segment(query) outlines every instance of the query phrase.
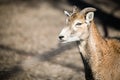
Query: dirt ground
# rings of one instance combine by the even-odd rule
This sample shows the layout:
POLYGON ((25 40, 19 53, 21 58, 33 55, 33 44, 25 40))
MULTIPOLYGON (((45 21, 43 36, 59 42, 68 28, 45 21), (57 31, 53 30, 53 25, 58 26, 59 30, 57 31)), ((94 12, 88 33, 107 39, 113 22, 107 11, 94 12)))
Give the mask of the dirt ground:
MULTIPOLYGON (((28 0, 17 1, 11 2, 13 1, 7 2, 7 0, 3 0, 5 1, 0 1, 0 80, 84 80, 84 70, 81 59, 80 57, 75 43, 65 44, 60 44, 58 40, 58 36, 62 28, 64 27, 65 23, 65 15, 63 14, 63 10, 66 9, 70 10, 73 7, 63 0, 57 1, 59 2, 53 2, 57 0, 50 1, 44 0, 37 1, 39 0, 27 1, 28 0)), ((110 37, 115 37, 120 38, 120 31, 112 27, 108 27, 109 38, 110 37)), ((103 36, 104 34, 103 25, 100 24, 99 19, 96 18, 96 22, 100 31, 103 36)))

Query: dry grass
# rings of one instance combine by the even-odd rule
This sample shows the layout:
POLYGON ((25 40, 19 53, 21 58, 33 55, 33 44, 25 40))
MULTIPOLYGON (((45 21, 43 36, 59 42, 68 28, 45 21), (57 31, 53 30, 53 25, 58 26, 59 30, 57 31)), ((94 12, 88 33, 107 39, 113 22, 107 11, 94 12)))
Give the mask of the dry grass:
MULTIPOLYGON (((60 31, 63 27, 64 25, 65 17, 62 11, 61 10, 46 2, 40 2, 34 3, 37 5, 32 5, 28 4, 25 2, 21 3, 15 3, 0 5, 0 79, 3 80, 84 80, 84 71, 83 66, 76 47, 75 43, 69 44, 59 44, 58 39, 58 35, 60 31)), ((109 29, 110 32, 114 32, 110 35, 114 36, 115 35, 120 35, 120 33, 114 30, 109 29)), ((69 7, 67 5, 65 8, 69 7)))

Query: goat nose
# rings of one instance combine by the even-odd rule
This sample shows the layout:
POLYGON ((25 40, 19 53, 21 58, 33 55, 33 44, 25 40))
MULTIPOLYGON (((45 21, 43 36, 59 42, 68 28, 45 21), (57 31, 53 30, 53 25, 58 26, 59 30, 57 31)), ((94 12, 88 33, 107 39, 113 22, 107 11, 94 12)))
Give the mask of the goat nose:
POLYGON ((65 36, 59 36, 59 38, 61 41, 64 37, 65 36))

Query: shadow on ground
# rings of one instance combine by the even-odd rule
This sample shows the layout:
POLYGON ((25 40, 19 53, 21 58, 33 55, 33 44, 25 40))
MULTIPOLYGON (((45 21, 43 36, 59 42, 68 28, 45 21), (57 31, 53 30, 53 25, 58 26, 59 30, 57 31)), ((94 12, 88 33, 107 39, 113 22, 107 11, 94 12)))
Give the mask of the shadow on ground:
POLYGON ((6 80, 11 79, 9 78, 14 76, 12 75, 16 75, 23 71, 21 67, 17 66, 15 66, 13 67, 3 71, 0 71, 0 79, 2 80, 6 80))
MULTIPOLYGON (((27 52, 23 50, 15 49, 8 46, 2 45, 0 45, 0 50, 2 50, 10 52, 14 52, 20 56, 24 56, 25 58, 25 56, 29 57, 27 56, 32 57, 39 59, 39 60, 45 62, 43 61, 47 61, 53 64, 61 65, 61 66, 69 68, 76 71, 77 72, 82 72, 80 71, 84 72, 84 69, 80 69, 80 67, 75 66, 75 65, 70 63, 66 63, 62 62, 63 63, 59 62, 55 61, 57 62, 51 60, 55 58, 54 57, 62 54, 66 51, 71 49, 77 46, 73 44, 72 45, 70 44, 66 44, 68 45, 64 45, 60 47, 55 48, 57 49, 51 49, 53 50, 46 51, 42 53, 38 53, 34 52, 36 53, 27 52)), ((8 70, 8 74, 9 76, 9 72, 11 72, 12 75, 12 71, 14 70, 17 70, 18 68, 19 67, 15 67, 9 70, 13 70, 11 71, 9 71, 8 70)), ((5 74, 0 73, 3 75, 5 74)), ((7 73, 6 71, 6 73, 5 76, 7 73)))
MULTIPOLYGON (((62 70, 64 71, 66 68, 72 70, 74 73, 75 71, 79 76, 80 72, 84 72, 84 69, 80 66, 76 66, 78 65, 74 64, 74 58, 73 57, 74 55, 71 51, 72 55, 68 54, 71 53, 66 51, 68 51, 76 47, 77 46, 73 43, 74 44, 59 45, 58 43, 57 47, 51 48, 48 49, 48 50, 41 52, 40 53, 36 51, 37 52, 31 51, 26 51, 26 49, 21 49, 13 47, 13 45, 9 46, 10 45, 5 45, 6 43, 10 43, 13 41, 6 40, 7 42, 0 44, 0 55, 1 59, 0 64, 2 66, 5 68, 2 69, 0 66, 0 79, 4 80, 9 79, 14 76, 14 77, 18 74, 23 74, 20 72, 25 72, 20 65, 25 59, 30 57, 31 60, 33 58, 38 59, 38 64, 41 62, 43 62, 42 65, 38 65, 41 66, 43 65, 43 63, 55 64, 53 65, 59 66, 65 69, 62 70), (60 56, 63 55, 70 55, 70 57, 72 60, 67 62, 67 58, 69 57, 65 57, 64 61, 57 61, 53 60, 58 56, 60 56), (10 59, 17 60, 13 62, 15 63, 13 65, 12 62, 8 63, 7 63, 9 60, 10 59), (4 66, 8 65, 10 67, 5 67, 4 66), (16 59, 14 55, 18 56, 17 57, 16 59), (65 61, 66 58, 66 63, 65 61), (8 57, 9 59, 7 59, 8 57), (11 55, 13 56, 10 56, 11 55), (73 63, 70 63, 71 62, 73 63)), ((109 37, 109 35, 106 27, 111 28, 113 28, 119 31, 120 30, 119 23, 120 19, 116 17, 111 14, 109 14, 105 12, 99 8, 93 5, 87 3, 83 0, 66 0, 69 4, 78 6, 81 9, 90 6, 97 8, 96 17, 100 20, 103 25, 104 30, 106 38, 107 37, 109 37)), ((33 9, 29 11, 36 10, 38 9, 36 8, 40 8, 39 5, 41 5, 45 2, 49 3, 52 7, 53 9, 53 7, 61 12, 63 12, 64 8, 63 6, 62 8, 62 4, 66 4, 67 5, 64 0, 28 0, 0 0, 0 5, 3 6, 3 5, 5 6, 14 4, 15 5, 19 5, 24 4, 25 7, 28 7, 33 9)), ((35 80, 39 80, 40 79, 35 79, 35 77, 39 77, 36 74, 37 74, 37 70, 38 72, 42 72, 40 73, 45 76, 47 76, 41 73, 43 72, 38 70, 37 69, 37 65, 36 67, 32 67, 36 70, 36 72, 35 76, 33 72, 32 75, 32 77, 34 77, 35 80)), ((41 33, 39 30, 39 36, 33 37, 27 37, 33 39, 34 38, 44 36, 46 37, 46 35, 41 35, 41 33)), ((12 36, 10 35, 6 35, 6 34, 7 33, 3 32, 2 38, 10 37, 12 36)), ((41 80, 66 80, 64 79, 46 79, 42 77, 43 79, 41 80)), ((48 40, 47 44, 46 42, 42 43, 45 45, 53 45, 48 40)), ((17 32, 11 35, 13 36, 14 36, 13 40, 15 40, 17 32)), ((74 78, 71 79, 71 75, 67 76, 70 77, 68 80, 79 80, 74 78)), ((34 27, 32 26, 28 27, 24 26, 27 28, 22 28, 29 30, 30 27, 34 27)), ((75 63, 77 63, 82 62, 78 60, 75 63)), ((10 26, 11 28, 11 33, 13 27, 11 26, 10 26)), ((32 43, 31 41, 30 45, 34 44, 34 42, 32 43)), ((62 15, 58 16, 56 17, 59 17, 64 16, 62 15)), ((69 74, 68 71, 64 74, 69 74)), ((60 25, 63 22, 59 22, 60 25)), ((7 29, 8 28, 3 29, 6 31, 7 29)), ((46 73, 50 72, 50 71, 46 71, 46 73)), ((53 75, 50 75, 46 77, 49 77, 53 75)), ((20 25, 25 25, 21 23, 20 25)), ((53 26, 53 25, 51 26, 47 28, 49 28, 53 26)), ((16 28, 21 28, 16 26, 16 28)), ((119 37, 115 37, 119 39, 120 39, 119 37)), ((36 17, 41 17, 42 16, 38 16, 36 17)), ((8 25, 11 25, 10 22, 8 25)), ((30 28, 33 29, 37 29, 35 28, 30 28)), ((40 28, 36 28, 39 29, 42 31, 40 28)), ((41 47, 44 47, 42 44, 41 47)), ((76 76, 77 75, 72 75, 72 76, 76 76)), ((61 77, 65 77, 63 76, 58 76, 61 77)), ((34 13, 34 17, 36 16, 34 13)), ((56 22, 57 20, 55 16, 56 22)), ((30 35, 32 34, 29 34, 26 36, 30 35)), ((36 44, 36 46, 38 45, 40 44, 36 44)), ((47 69, 43 67, 45 70, 47 69)), ((42 76, 38 74, 40 77, 42 76)), ((118 8, 114 9, 117 10, 118 8)), ((23 34, 25 35, 24 31, 23 34)), ((53 35, 51 36, 56 36, 55 37, 57 36, 53 35)), ((33 19, 36 20, 38 20, 37 19, 33 19)), ((48 21, 47 21, 48 23, 50 22, 48 21)), ((52 67, 51 72, 52 72, 52 68, 53 69, 52 67)), ((43 16, 42 19, 44 18, 43 16)), ((34 18, 29 18, 32 19, 34 18)), ((48 32, 44 33, 45 34, 48 32)), ((48 39, 51 37, 47 38, 48 39)), ((80 58, 79 55, 78 57, 80 58)), ((48 67, 50 66, 49 64, 48 67)), ((53 13, 55 13, 54 11, 53 13)), ((24 14, 23 12, 22 14, 24 14)), ((47 20, 46 18, 45 20, 47 20)), ((50 18, 49 20, 51 20, 50 18)), ((56 27, 52 27, 54 28, 56 27)), ((23 31, 22 29, 21 31, 23 31)), ((6 38, 8 39, 10 38, 6 38)), ((19 40, 18 38, 17 40, 19 40)), ((29 45, 28 43, 27 45, 29 45)), ((17 46, 19 46, 18 44, 17 46)), ((58 75, 57 73, 56 75, 58 75)), ((53 15, 54 17, 54 14, 53 15)), ((41 18, 39 19, 40 20, 41 18)), ((35 26, 35 23, 34 24, 35 26)), ((2 31, 1 32, 2 34, 2 31)), ((29 42, 29 39, 28 40, 29 42)), ((39 43, 39 40, 38 41, 39 43)), ((32 47, 33 49, 33 46, 32 47)), ((65 56, 62 56, 63 57, 65 56)))

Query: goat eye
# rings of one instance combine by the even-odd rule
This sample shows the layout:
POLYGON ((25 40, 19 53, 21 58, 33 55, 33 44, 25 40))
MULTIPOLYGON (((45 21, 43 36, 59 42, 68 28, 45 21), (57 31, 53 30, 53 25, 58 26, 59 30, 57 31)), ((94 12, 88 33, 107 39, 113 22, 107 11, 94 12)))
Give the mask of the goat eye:
POLYGON ((77 23, 76 26, 79 26, 83 23, 77 23))

